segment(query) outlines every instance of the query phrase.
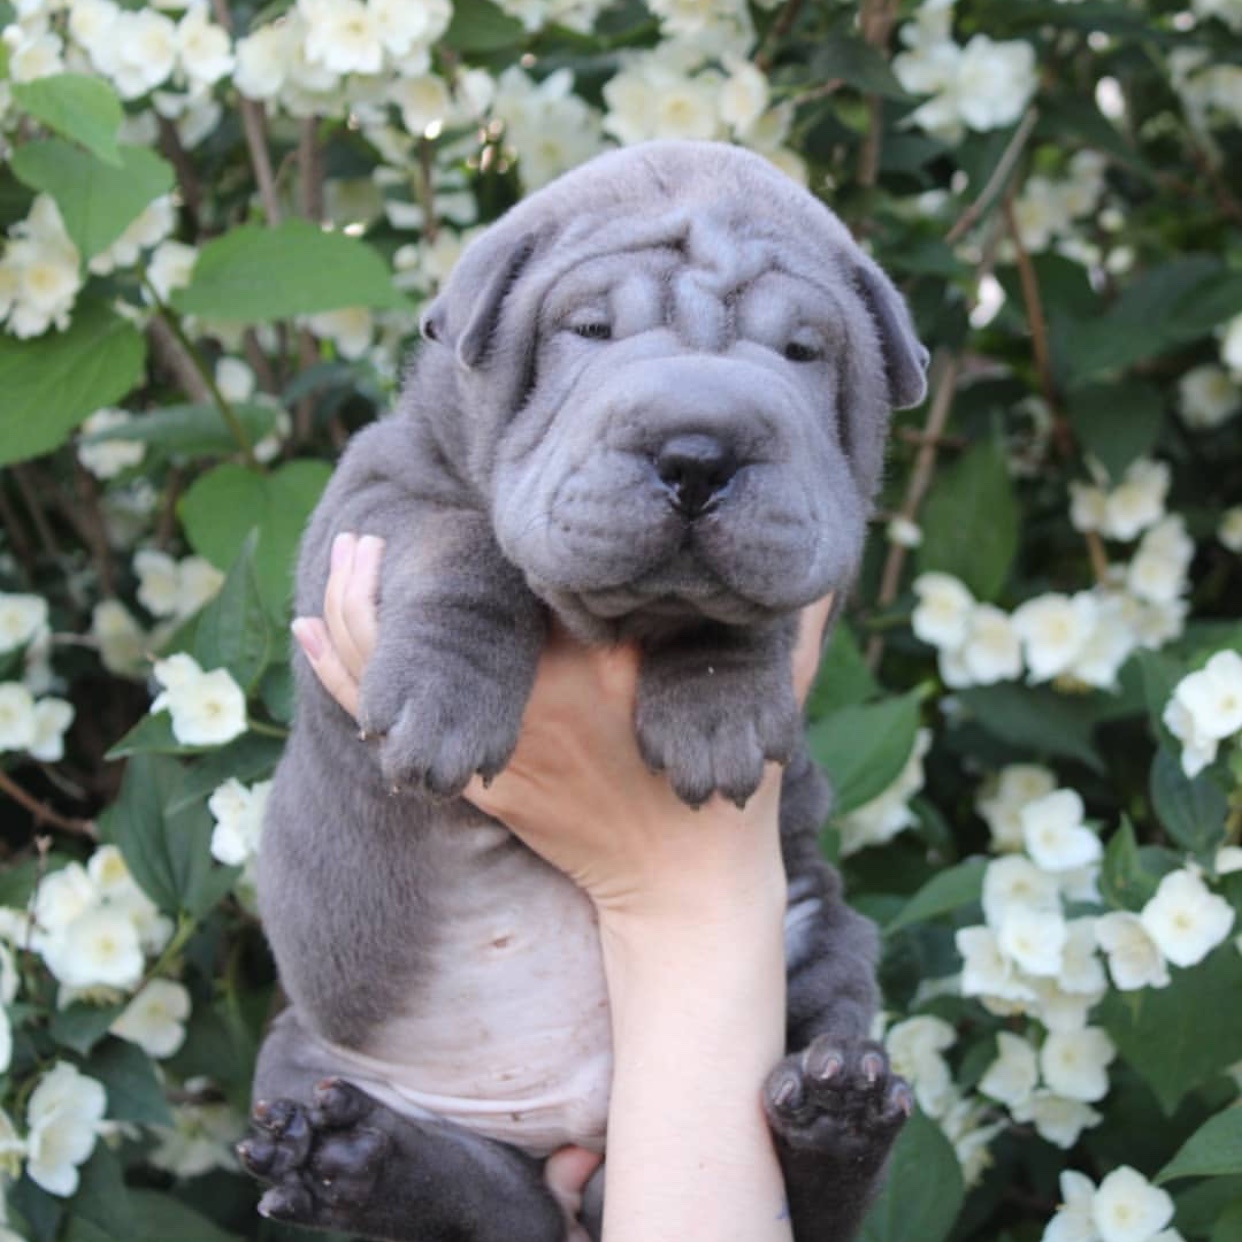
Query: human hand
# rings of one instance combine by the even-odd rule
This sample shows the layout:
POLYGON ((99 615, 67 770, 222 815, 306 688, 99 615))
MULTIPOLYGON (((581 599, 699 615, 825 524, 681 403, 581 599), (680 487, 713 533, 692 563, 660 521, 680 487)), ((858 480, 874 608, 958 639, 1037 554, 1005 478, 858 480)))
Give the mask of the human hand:
MULTIPOLYGON (((649 771, 638 753, 633 724, 638 652, 634 646, 587 647, 555 629, 545 649, 514 756, 489 788, 476 778, 464 795, 507 826, 590 895, 602 913, 636 912, 702 920, 718 905, 734 910, 738 901, 783 899, 776 820, 780 786, 780 768, 771 763, 759 790, 741 810, 717 797, 696 811, 679 801, 664 778, 649 771)), ((293 631, 321 682, 346 711, 357 715, 359 682, 375 645, 378 621, 375 604, 383 545, 376 537, 340 535, 334 545, 323 618, 298 618, 293 631)), ((818 665, 821 637, 832 597, 805 609, 792 671, 799 699, 806 696, 818 665)))

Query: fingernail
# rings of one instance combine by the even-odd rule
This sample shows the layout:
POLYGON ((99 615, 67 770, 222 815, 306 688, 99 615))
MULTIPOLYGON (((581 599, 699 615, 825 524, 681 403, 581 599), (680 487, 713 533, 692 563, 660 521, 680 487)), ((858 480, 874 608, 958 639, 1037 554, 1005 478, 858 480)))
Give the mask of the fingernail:
POLYGON ((310 618, 296 618, 291 625, 292 633, 307 657, 313 661, 317 661, 322 656, 323 648, 318 628, 312 624, 310 618))
POLYGON ((354 536, 349 533, 342 532, 335 537, 331 546, 330 563, 332 571, 342 568, 349 556, 354 536))

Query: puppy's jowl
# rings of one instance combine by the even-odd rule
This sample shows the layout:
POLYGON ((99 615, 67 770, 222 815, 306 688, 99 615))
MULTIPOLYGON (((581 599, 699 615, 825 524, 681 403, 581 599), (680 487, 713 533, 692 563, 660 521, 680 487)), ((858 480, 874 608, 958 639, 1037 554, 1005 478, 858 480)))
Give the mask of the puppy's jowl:
POLYGON ((472 245, 424 319, 425 344, 398 411, 352 440, 303 541, 297 609, 320 612, 333 536, 345 530, 384 537, 378 646, 362 687, 361 721, 370 745, 300 661, 298 721, 278 773, 260 855, 261 910, 291 1003, 265 1041, 255 1087, 255 1134, 242 1148, 248 1167, 268 1184, 261 1210, 275 1217, 382 1239, 559 1242, 567 1226, 542 1177, 542 1158, 564 1143, 602 1148, 610 1074, 609 1024, 596 929, 589 900, 503 828, 457 797, 473 773, 496 774, 512 751, 551 611, 586 641, 636 638, 642 649, 636 728, 643 756, 693 805, 718 791, 740 803, 757 788, 765 759, 786 763, 780 822, 787 873, 788 1053, 764 1088, 798 1242, 837 1242, 853 1234, 908 1107, 908 1094, 867 1036, 875 1002, 873 929, 843 905, 838 879, 816 849, 830 794, 804 748, 789 666, 797 609, 833 590, 843 599, 856 572, 891 408, 922 400, 926 359, 899 296, 828 209, 761 159, 726 145, 666 143, 626 149, 596 160, 523 201, 472 245))

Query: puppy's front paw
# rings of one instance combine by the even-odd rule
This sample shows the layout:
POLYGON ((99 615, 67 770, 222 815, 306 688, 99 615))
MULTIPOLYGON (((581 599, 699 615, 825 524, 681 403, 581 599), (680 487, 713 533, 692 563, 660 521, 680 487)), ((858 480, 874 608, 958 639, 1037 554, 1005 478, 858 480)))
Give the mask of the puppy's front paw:
POLYGON ((820 1035, 801 1053, 786 1057, 769 1075, 763 1093, 765 1110, 778 1143, 795 1151, 822 1153, 827 1162, 846 1168, 879 1169, 900 1129, 913 1110, 913 1096, 907 1083, 891 1071, 887 1056, 879 1045, 860 1041, 836 1041, 831 1035, 820 1035))
POLYGON ((365 735, 376 737, 384 782, 394 792, 420 790, 438 797, 458 796, 476 773, 489 780, 502 770, 516 745, 525 697, 505 694, 505 687, 478 677, 458 667, 450 673, 437 670, 433 661, 421 661, 416 677, 405 676, 388 661, 380 660, 377 655, 363 680, 359 722, 365 735))
POLYGON ((676 794, 690 806, 699 806, 717 791, 741 807, 761 784, 765 761, 787 762, 796 748, 800 720, 790 691, 786 701, 751 701, 713 696, 697 702, 662 695, 657 687, 646 693, 642 688, 639 695, 636 725, 640 753, 652 770, 665 772, 676 794))

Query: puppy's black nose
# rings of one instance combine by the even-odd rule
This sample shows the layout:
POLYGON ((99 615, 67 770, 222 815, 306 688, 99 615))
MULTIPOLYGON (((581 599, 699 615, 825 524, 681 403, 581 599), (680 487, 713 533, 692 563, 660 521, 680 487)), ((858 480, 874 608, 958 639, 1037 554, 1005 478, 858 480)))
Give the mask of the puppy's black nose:
POLYGON ((737 471, 737 461, 730 449, 710 435, 696 433, 676 436, 665 443, 656 455, 655 464, 658 476, 669 489, 671 502, 685 516, 694 518, 709 510, 737 471))

